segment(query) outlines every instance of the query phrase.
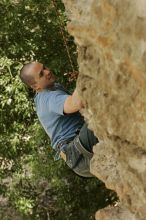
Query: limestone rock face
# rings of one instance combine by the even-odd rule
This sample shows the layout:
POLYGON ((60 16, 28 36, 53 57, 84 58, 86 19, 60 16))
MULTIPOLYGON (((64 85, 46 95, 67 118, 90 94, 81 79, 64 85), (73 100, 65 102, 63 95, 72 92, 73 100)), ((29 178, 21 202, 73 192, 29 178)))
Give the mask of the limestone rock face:
MULTIPOLYGON (((94 155, 91 164, 91 172, 105 183, 107 187, 112 189, 117 192, 121 202, 121 210, 129 210, 134 218, 128 218, 135 220, 146 220, 146 0, 87 0, 63 0, 70 20, 68 24, 68 30, 70 34, 74 36, 76 44, 78 45, 78 51, 79 77, 77 83, 77 87, 85 105, 85 109, 82 112, 90 127, 99 139, 99 143, 94 148, 94 155)), ((125 220, 125 217, 120 217, 116 219, 125 220)), ((115 219, 111 217, 110 220, 115 219)))
POLYGON ((97 212, 96 215, 96 219, 99 220, 124 220, 122 219, 127 220, 135 220, 137 219, 135 215, 129 212, 130 211, 125 208, 117 206, 118 207, 108 207, 97 212))

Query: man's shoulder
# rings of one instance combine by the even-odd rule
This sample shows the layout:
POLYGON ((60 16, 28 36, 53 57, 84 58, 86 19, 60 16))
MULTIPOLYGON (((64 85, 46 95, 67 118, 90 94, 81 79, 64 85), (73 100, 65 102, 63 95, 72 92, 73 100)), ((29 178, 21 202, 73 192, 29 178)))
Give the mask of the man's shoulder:
POLYGON ((55 98, 59 95, 64 95, 65 93, 63 91, 59 90, 43 90, 43 91, 36 93, 35 97, 34 98, 35 103, 39 103, 46 102, 50 99, 50 100, 55 99, 57 99, 55 98))
POLYGON ((35 98, 34 96, 34 101, 36 105, 43 102, 48 99, 48 98, 50 95, 48 91, 47 90, 45 91, 44 89, 43 91, 36 93, 35 98))

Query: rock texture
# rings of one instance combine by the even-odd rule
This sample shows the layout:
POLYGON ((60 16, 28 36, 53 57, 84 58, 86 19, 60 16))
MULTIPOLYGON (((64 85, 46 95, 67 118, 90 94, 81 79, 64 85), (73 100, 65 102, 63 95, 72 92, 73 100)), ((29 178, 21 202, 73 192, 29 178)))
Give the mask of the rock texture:
MULTIPOLYGON (((80 74, 77 82, 77 86, 86 108, 82 112, 88 122, 89 126, 95 133, 99 139, 99 143, 94 148, 94 156, 91 162, 91 172, 100 179, 105 182, 106 186, 116 191, 121 201, 121 208, 118 206, 118 211, 112 208, 115 217, 113 217, 103 214, 102 220, 112 220, 118 219, 125 220, 126 212, 128 220, 146 220, 146 0, 87 0, 63 0, 70 20, 68 24, 68 30, 70 34, 74 36, 76 44, 78 45, 78 61, 80 74), (119 218, 119 213, 122 213, 119 218)), ((97 219, 100 219, 97 213, 97 219)))
POLYGON ((124 220, 122 219, 127 220, 135 220, 137 219, 136 215, 133 214, 129 212, 130 211, 125 208, 117 206, 118 207, 108 207, 97 212, 96 215, 96 219, 99 220, 124 220))

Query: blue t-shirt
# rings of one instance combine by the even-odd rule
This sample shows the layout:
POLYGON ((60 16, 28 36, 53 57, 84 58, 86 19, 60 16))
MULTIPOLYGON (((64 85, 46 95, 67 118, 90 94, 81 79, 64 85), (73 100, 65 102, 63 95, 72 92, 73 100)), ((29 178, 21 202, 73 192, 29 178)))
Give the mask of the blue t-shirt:
POLYGON ((81 128, 83 126, 84 120, 80 113, 78 112, 73 113, 69 114, 64 114, 63 110, 64 108, 64 103, 66 99, 69 95, 65 91, 59 90, 61 89, 51 90, 46 89, 37 93, 34 99, 36 107, 36 111, 40 122, 51 140, 51 146, 55 149, 56 149, 56 145, 63 140, 67 140, 68 139, 76 136, 76 130, 81 128))

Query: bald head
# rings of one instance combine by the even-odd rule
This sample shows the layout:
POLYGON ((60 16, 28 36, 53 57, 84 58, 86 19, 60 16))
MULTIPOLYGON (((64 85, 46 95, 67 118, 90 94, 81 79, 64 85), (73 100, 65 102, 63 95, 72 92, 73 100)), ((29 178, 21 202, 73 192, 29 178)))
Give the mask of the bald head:
POLYGON ((28 63, 24 65, 20 71, 20 77, 23 82, 27 85, 33 89, 37 91, 43 90, 43 89, 51 87, 54 83, 56 79, 55 75, 51 72, 49 68, 46 67, 42 64, 38 62, 31 62, 33 63, 28 63))
POLYGON ((29 86, 34 83, 35 79, 35 75, 38 71, 38 67, 40 69, 42 66, 42 64, 37 62, 31 62, 33 63, 28 63, 24 65, 20 71, 20 77, 23 82, 27 85, 29 86))

